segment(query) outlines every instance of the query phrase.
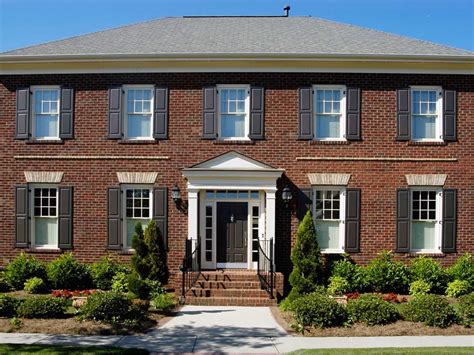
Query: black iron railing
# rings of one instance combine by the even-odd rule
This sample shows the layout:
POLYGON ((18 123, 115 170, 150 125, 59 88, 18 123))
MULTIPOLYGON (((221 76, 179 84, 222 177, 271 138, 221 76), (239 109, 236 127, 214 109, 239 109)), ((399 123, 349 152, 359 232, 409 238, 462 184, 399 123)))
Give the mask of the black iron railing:
POLYGON ((193 240, 186 240, 186 254, 183 260, 181 268, 182 274, 182 284, 181 297, 185 299, 187 291, 192 288, 198 279, 201 272, 201 259, 200 242, 193 240), (196 248, 192 249, 193 241, 195 241, 195 247, 196 248))
POLYGON ((274 287, 275 275, 273 261, 273 238, 268 240, 263 240, 259 241, 258 245, 259 249, 258 252, 257 269, 257 273, 261 283, 263 289, 265 289, 268 293, 270 298, 273 299, 274 297, 274 287))

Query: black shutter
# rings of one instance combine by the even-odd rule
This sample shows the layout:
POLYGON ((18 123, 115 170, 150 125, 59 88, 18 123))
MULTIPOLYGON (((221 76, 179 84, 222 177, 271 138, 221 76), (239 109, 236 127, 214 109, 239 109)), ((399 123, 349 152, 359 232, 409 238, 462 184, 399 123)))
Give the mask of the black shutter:
POLYGON ((456 118, 456 91, 452 90, 444 90, 443 97, 444 102, 443 103, 443 139, 446 141, 457 141, 456 118))
POLYGON ((360 241, 360 189, 346 189, 346 204, 345 239, 344 252, 359 252, 360 244, 359 239, 360 241))
POLYGON ((360 115, 361 97, 359 88, 347 88, 346 103, 347 103, 346 122, 346 131, 347 129, 346 138, 348 140, 361 140, 360 127, 360 115))
POLYGON ((153 189, 153 218, 161 232, 163 239, 163 243, 166 250, 168 249, 167 226, 167 197, 168 199, 167 192, 167 187, 158 187, 153 189))
POLYGON ((443 209, 442 242, 442 252, 447 253, 456 252, 456 220, 457 198, 456 189, 443 189, 443 209))
POLYGON ((108 125, 108 139, 121 139, 123 135, 123 128, 122 105, 122 87, 113 87, 109 89, 109 102, 108 125))
POLYGON ((264 87, 251 87, 250 92, 250 129, 249 138, 255 140, 264 139, 264 87))
POLYGON ((411 139, 411 102, 411 93, 410 89, 398 89, 397 92, 397 140, 402 141, 406 141, 411 139))
POLYGON ((410 205, 411 201, 409 189, 397 189, 397 227, 396 252, 410 252, 410 205))
POLYGON ((72 249, 72 241, 73 219, 73 187, 65 187, 61 186, 59 189, 59 245, 58 245, 60 249, 72 249))
POLYGON ((59 138, 64 139, 74 139, 74 126, 73 128, 74 120, 74 89, 69 87, 61 87, 60 92, 60 125, 59 138))
POLYGON ((313 121, 313 91, 312 87, 300 87, 299 90, 299 140, 312 140, 314 136, 313 121))
POLYGON ((16 139, 29 139, 30 135, 30 88, 21 88, 16 90, 16 139))
POLYGON ((313 202, 312 195, 313 189, 310 187, 301 188, 299 191, 298 198, 298 207, 297 216, 300 221, 303 220, 304 217, 308 210, 311 210, 312 200, 313 202))
POLYGON ((155 87, 155 91, 154 98, 155 98, 153 133, 153 138, 158 139, 164 139, 168 138, 168 88, 164 87, 155 87))
POLYGON ((107 189, 107 203, 108 225, 108 249, 122 249, 122 239, 121 220, 122 216, 121 209, 121 193, 120 188, 116 187, 112 187, 107 189))
POLYGON ((203 134, 202 138, 207 139, 215 139, 217 136, 217 90, 215 86, 203 87, 203 134))
POLYGON ((15 189, 15 213, 16 217, 15 234, 15 246, 19 248, 24 248, 28 247, 30 242, 29 227, 29 192, 28 185, 17 185, 15 189))

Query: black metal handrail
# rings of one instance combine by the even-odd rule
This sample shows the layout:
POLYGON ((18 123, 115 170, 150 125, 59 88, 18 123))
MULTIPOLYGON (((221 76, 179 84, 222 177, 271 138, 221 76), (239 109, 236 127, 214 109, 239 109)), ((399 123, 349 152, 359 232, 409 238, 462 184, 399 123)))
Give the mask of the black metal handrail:
POLYGON ((200 242, 197 240, 193 251, 192 248, 193 240, 186 240, 186 254, 183 260, 181 268, 182 274, 182 286, 181 295, 184 299, 186 297, 186 293, 193 287, 199 277, 201 270, 201 259, 200 242))
POLYGON ((267 240, 263 240, 259 241, 258 246, 257 274, 260 280, 262 288, 266 290, 269 294, 269 296, 272 300, 274 297, 274 287, 275 275, 273 261, 273 238, 267 240), (265 250, 261 246, 262 241, 265 245, 265 250))

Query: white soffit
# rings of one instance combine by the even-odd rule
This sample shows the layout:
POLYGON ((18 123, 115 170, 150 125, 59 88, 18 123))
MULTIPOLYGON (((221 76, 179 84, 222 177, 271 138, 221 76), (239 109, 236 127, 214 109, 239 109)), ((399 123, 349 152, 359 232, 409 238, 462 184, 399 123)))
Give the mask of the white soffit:
POLYGON ((343 186, 347 185, 351 176, 350 174, 340 173, 309 173, 308 176, 311 185, 336 185, 343 186))
POLYGON ((27 183, 60 183, 64 174, 63 172, 38 172, 26 171, 24 172, 25 178, 27 183))
POLYGON ((410 186, 444 186, 447 176, 447 174, 408 174, 404 176, 406 176, 407 184, 410 186))
POLYGON ((158 174, 157 172, 117 172, 117 177, 119 181, 119 183, 130 184, 154 184, 157 178, 158 174))

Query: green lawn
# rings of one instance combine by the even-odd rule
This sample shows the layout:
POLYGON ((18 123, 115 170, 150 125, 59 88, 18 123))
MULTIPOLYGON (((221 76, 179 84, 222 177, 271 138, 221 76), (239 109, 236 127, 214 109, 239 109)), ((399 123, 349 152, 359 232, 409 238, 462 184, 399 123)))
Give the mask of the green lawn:
POLYGON ((13 354, 17 355, 26 354, 82 354, 80 355, 89 354, 96 354, 103 355, 101 354, 132 355, 142 355, 149 354, 149 351, 138 349, 125 349, 114 347, 87 346, 83 347, 79 346, 62 346, 42 345, 34 344, 30 345, 10 344, 0 344, 0 354, 13 354))
POLYGON ((429 355, 427 354, 444 355, 470 354, 474 354, 474 347, 432 347, 430 348, 381 348, 359 349, 323 349, 299 350, 291 353, 294 354, 303 355, 310 355, 314 354, 319 355, 340 355, 338 354, 346 355, 375 354, 380 355, 404 354, 429 355))

